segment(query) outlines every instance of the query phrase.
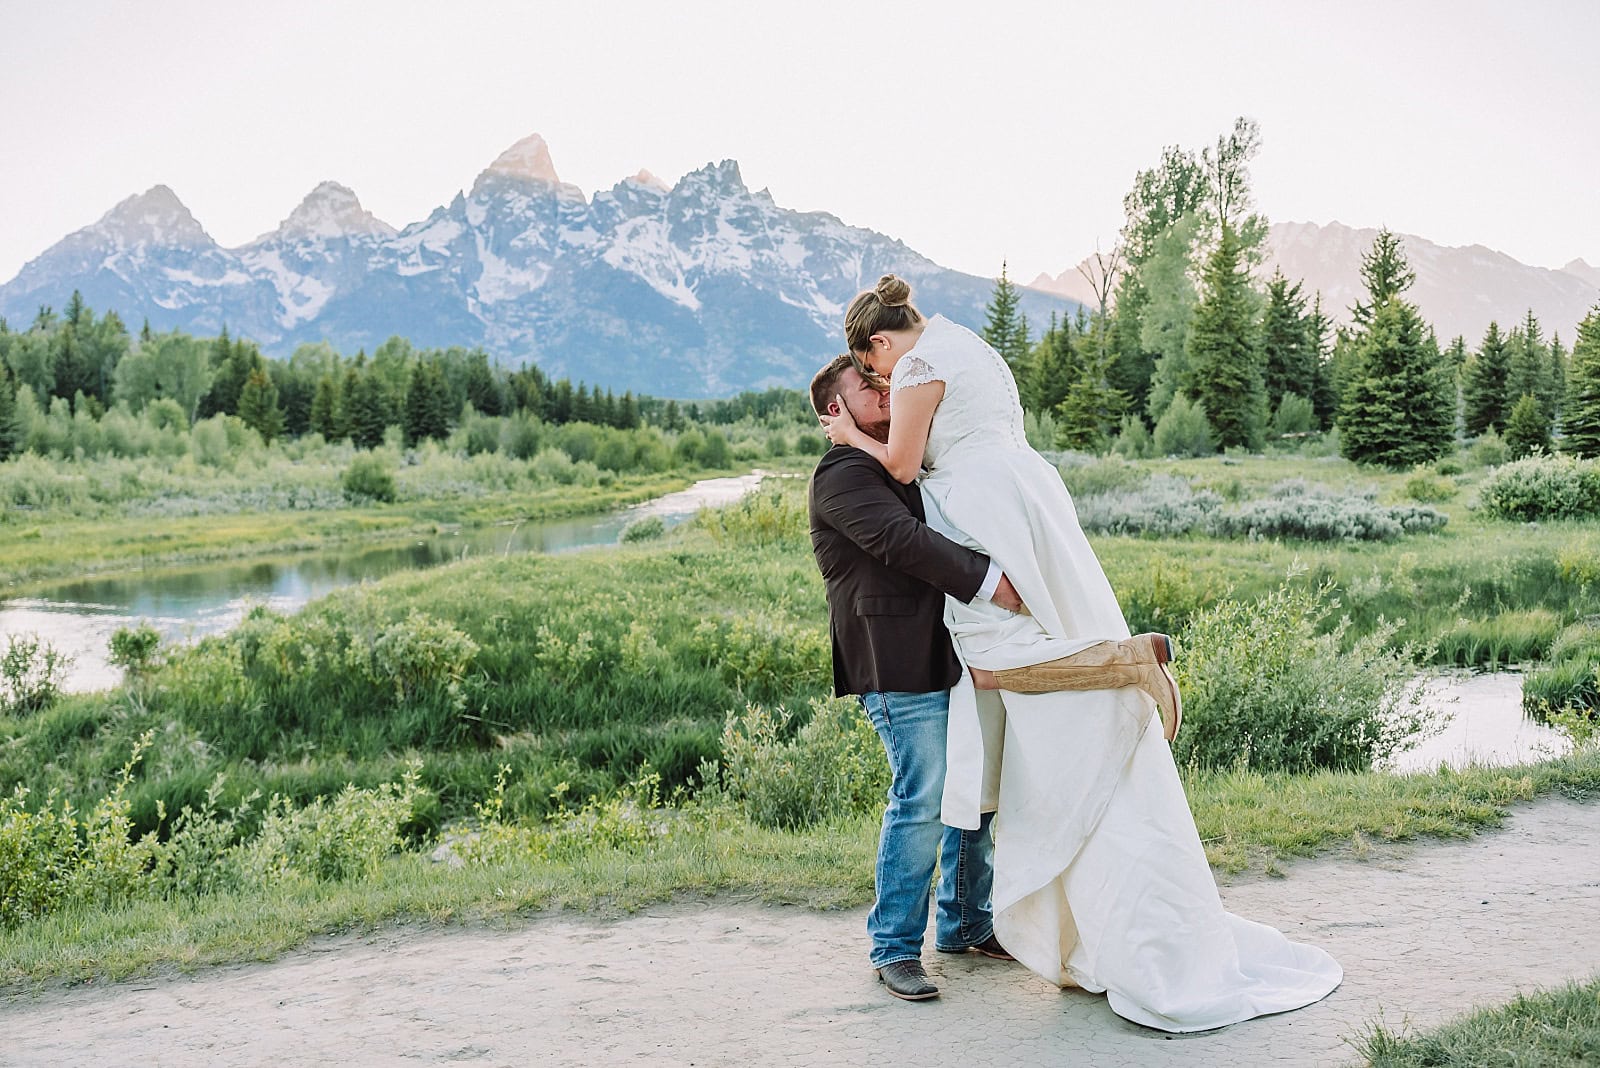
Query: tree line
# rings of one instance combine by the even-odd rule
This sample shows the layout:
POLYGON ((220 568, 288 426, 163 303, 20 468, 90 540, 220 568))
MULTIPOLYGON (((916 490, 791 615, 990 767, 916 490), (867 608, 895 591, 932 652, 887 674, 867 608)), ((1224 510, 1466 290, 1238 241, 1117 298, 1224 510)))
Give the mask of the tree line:
POLYGON ((1341 452, 1349 459, 1398 467, 1430 462, 1454 447, 1458 435, 1498 433, 1514 456, 1552 448, 1559 430, 1562 447, 1584 456, 1600 453, 1600 303, 1580 324, 1570 357, 1557 336, 1546 339, 1533 311, 1505 332, 1494 322, 1474 350, 1460 336, 1442 346, 1406 293, 1416 279, 1397 236, 1383 229, 1361 259, 1364 294, 1350 309, 1349 324, 1335 327, 1317 295, 1278 272, 1261 284, 1254 271, 1265 258, 1266 219, 1253 210, 1247 165, 1260 148, 1259 126, 1244 118, 1199 154, 1171 145, 1155 167, 1139 172, 1124 201, 1125 221, 1115 248, 1080 268, 1098 299, 1068 321, 1051 321, 1034 340, 1004 265, 992 293, 983 335, 1011 365, 1026 409, 1052 417, 1058 447, 1139 455, 1210 452, 1220 448, 1260 449, 1267 439, 1337 429, 1341 452))
POLYGON ((525 415, 554 426, 579 423, 627 431, 648 426, 678 433, 702 424, 731 424, 742 420, 813 423, 804 394, 790 388, 749 391, 731 399, 685 403, 552 378, 534 364, 512 370, 497 365, 479 348, 416 349, 403 337, 393 336, 372 350, 345 357, 326 342, 302 344, 285 360, 267 359, 253 341, 222 332, 210 338, 152 330, 147 322, 134 337, 114 310, 97 317, 76 291, 62 314, 44 306, 26 329, 14 330, 0 317, 0 461, 25 449, 28 427, 53 410, 64 417, 98 420, 115 407, 162 422, 180 420, 188 427, 218 415, 235 417, 266 441, 315 433, 330 442, 347 440, 365 450, 382 445, 388 427, 400 427, 407 445, 445 438, 473 414, 487 417, 525 415))

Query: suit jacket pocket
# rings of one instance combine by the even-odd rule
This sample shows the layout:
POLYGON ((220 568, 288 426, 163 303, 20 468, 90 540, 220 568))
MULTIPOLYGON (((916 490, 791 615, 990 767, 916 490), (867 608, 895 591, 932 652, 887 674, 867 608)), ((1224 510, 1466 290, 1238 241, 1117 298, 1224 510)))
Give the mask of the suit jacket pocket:
POLYGON ((856 599, 855 611, 858 616, 911 616, 917 613, 917 599, 910 596, 867 596, 856 599))

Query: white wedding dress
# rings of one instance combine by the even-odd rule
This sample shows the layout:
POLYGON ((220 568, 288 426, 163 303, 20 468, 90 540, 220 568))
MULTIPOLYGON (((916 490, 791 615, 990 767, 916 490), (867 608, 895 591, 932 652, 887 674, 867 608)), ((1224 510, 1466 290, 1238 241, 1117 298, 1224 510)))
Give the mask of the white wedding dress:
MULTIPOLYGON (((996 810, 994 907, 996 936, 1017 959, 1050 982, 1105 993, 1114 1012, 1139 1024, 1174 1032, 1205 1030, 1318 1002, 1340 983, 1343 971, 1327 953, 1224 911, 1151 698, 1134 689, 1029 695, 975 690, 966 673, 951 695, 944 822, 973 829, 984 811, 996 810)), ((1016 385, 1001 356, 969 330, 936 315, 892 372, 893 391, 936 380, 946 384, 927 441, 922 489, 929 524, 998 561, 1028 607, 1027 615, 947 600, 946 619, 964 663, 992 670, 1043 662, 1130 633, 1108 582, 1080 527, 1069 495, 1055 469, 1026 444, 1016 385)))

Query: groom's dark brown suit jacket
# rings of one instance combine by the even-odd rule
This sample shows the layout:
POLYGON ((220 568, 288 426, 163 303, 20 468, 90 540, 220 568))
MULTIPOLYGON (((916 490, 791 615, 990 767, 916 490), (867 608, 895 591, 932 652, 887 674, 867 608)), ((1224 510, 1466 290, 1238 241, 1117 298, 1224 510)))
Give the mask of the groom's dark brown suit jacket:
POLYGON ((967 602, 976 595, 988 573, 989 558, 957 544, 927 527, 920 488, 896 482, 874 458, 859 449, 840 445, 831 447, 815 468, 809 487, 810 532, 815 556, 825 582, 829 606, 835 695, 884 691, 931 693, 951 687, 961 674, 943 618, 945 593, 967 602))

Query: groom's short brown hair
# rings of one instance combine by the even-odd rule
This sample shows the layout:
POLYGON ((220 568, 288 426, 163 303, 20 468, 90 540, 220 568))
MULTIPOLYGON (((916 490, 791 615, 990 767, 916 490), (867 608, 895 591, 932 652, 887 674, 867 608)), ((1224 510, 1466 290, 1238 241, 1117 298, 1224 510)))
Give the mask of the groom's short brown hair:
POLYGON ((834 400, 838 392, 837 383, 844 370, 855 369, 855 362, 849 354, 842 354, 832 358, 813 378, 810 385, 810 394, 814 409, 819 416, 827 414, 827 405, 834 400))

